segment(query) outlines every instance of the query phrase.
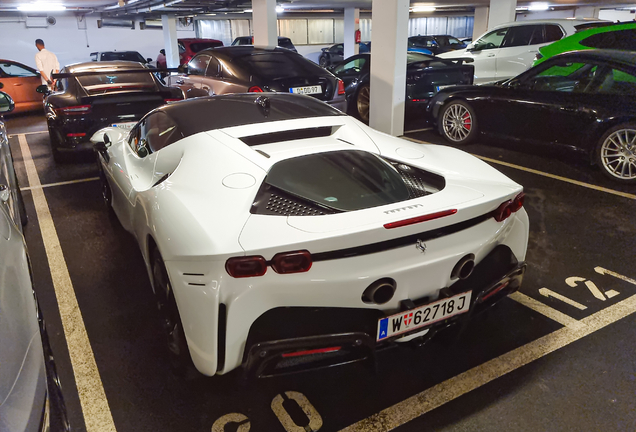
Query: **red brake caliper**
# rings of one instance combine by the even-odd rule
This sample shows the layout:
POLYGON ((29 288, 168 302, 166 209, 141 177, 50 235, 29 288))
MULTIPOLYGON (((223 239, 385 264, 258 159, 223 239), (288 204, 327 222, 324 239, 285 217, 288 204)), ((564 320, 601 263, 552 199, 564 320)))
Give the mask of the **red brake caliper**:
POLYGON ((471 121, 470 115, 468 112, 464 114, 463 119, 463 124, 465 128, 466 129, 470 131, 472 122, 471 121))

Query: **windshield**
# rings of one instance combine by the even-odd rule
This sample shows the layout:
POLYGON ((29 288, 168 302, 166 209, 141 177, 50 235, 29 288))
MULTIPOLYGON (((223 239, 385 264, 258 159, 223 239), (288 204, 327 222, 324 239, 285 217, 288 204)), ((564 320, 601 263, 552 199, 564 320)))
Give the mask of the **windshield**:
POLYGON ((79 82, 89 94, 109 92, 123 90, 136 90, 150 88, 155 89, 155 81, 150 73, 127 73, 107 72, 101 75, 80 76, 76 78, 79 82))
POLYGON ((281 50, 277 52, 256 52, 243 56, 234 58, 233 62, 246 69, 250 74, 254 74, 266 79, 286 78, 312 76, 325 76, 325 71, 321 67, 299 55, 293 52, 281 50))
POLYGON ((409 190, 398 171, 392 166, 375 155, 367 152, 353 150, 321 153, 284 160, 275 164, 271 169, 265 181, 268 184, 291 194, 324 206, 343 211, 357 210, 381 206, 406 200, 410 198, 409 190))
POLYGON ((114 61, 119 60, 132 61, 144 63, 147 61, 137 52, 107 52, 101 54, 101 61, 114 61))

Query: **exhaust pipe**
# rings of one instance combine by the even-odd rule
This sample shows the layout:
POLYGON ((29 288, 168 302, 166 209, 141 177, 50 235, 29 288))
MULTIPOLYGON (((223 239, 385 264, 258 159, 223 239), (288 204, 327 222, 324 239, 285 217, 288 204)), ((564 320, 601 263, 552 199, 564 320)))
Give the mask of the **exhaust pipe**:
POLYGON ((362 295, 362 302, 369 304, 376 304, 380 305, 386 303, 392 299, 396 289, 396 281, 390 278, 383 278, 374 282, 366 288, 362 295))
POLYGON ((475 264, 474 260, 475 258, 474 254, 468 254, 459 260, 451 272, 451 279, 460 279, 462 280, 467 278, 471 275, 474 268, 475 264))

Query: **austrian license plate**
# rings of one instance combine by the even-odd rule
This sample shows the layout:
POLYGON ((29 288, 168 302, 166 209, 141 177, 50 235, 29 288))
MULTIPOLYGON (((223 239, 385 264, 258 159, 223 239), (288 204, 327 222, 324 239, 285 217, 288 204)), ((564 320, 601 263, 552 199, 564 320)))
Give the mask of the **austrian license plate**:
POLYGON ((136 122, 124 122, 120 123, 115 123, 110 126, 113 127, 117 127, 122 129, 129 130, 133 128, 136 124, 136 122))
POLYGON ((403 312, 386 317, 379 320, 377 335, 377 341, 384 340, 419 328, 423 328, 435 323, 460 314, 468 312, 470 307, 471 291, 469 291, 403 312))
POLYGON ((289 89, 290 93, 301 94, 321 94, 322 92, 322 87, 319 85, 315 85, 313 86, 297 87, 291 88, 289 89))
POLYGON ((452 85, 444 85, 436 86, 436 92, 438 92, 443 89, 455 86, 451 84, 452 85))

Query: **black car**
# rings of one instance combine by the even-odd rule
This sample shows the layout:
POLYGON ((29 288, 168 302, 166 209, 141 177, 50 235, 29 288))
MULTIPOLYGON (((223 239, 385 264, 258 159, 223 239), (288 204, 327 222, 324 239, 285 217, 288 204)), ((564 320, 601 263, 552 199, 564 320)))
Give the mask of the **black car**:
POLYGON ((56 91, 48 95, 45 100, 45 112, 54 159, 61 162, 68 153, 84 149, 93 149, 89 140, 96 131, 106 126, 117 125, 124 128, 129 127, 151 110, 166 103, 183 99, 185 95, 177 88, 167 87, 159 81, 155 75, 138 62, 115 61, 111 62, 90 62, 71 65, 63 68, 59 75, 56 91))
MULTIPOLYGON (((297 52, 297 50, 293 44, 290 38, 278 36, 277 46, 288 49, 292 51, 297 52)), ((253 45, 254 38, 251 36, 241 36, 235 38, 232 43, 231 46, 253 45)))
MULTIPOLYGON (((344 58, 344 44, 340 43, 321 49, 322 53, 319 57, 319 66, 326 67, 341 62, 344 58)), ((358 42, 359 54, 366 53, 370 52, 370 48, 371 42, 358 42)))
POLYGON ((598 164, 609 178, 626 183, 636 183, 636 53, 601 50, 586 50, 560 54, 511 79, 491 85, 457 87, 441 91, 430 102, 427 108, 442 135, 451 143, 462 144, 470 142, 481 133, 537 143, 557 144, 580 151, 588 155, 592 163, 598 164))
MULTIPOLYGON (((454 59, 450 60, 440 59, 418 53, 407 52, 406 98, 407 108, 418 105, 425 105, 441 88, 462 84, 472 84, 474 76, 474 66, 464 63, 467 59, 454 59)), ((344 82, 349 109, 359 116, 361 120, 367 122, 369 117, 370 83, 370 65, 371 55, 367 53, 351 57, 329 69, 344 82)))
POLYGON ((408 38, 408 44, 409 50, 416 48, 426 49, 435 55, 441 54, 450 51, 466 48, 467 44, 452 36, 446 35, 431 35, 427 36, 413 36, 408 38))

